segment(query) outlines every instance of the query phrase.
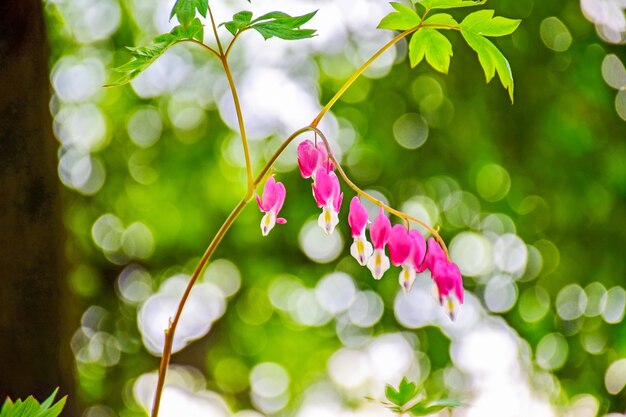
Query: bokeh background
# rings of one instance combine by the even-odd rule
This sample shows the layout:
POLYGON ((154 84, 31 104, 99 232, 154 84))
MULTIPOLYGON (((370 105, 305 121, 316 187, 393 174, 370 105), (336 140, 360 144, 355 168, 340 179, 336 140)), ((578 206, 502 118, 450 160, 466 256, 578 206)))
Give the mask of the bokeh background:
MULTIPOLYGON (((452 323, 433 300, 428 275, 420 276, 411 294, 401 293, 395 267, 377 282, 349 256, 350 237, 345 203, 338 232, 327 238, 316 225, 317 212, 308 183, 298 176, 294 145, 278 160, 276 176, 288 187, 284 213, 288 223, 261 237, 259 210, 251 203, 229 232, 193 292, 179 327, 162 416, 383 416, 386 410, 365 396, 381 398, 385 383, 397 383, 403 375, 422 383, 430 394, 444 393, 465 403, 453 416, 619 416, 626 412, 626 289, 626 89, 624 1, 490 0, 487 6, 508 17, 524 19, 514 35, 494 41, 510 60, 516 86, 514 106, 496 79, 487 85, 475 55, 456 33, 446 33, 455 48, 449 76, 438 74, 424 63, 414 70, 408 66, 404 41, 381 57, 336 105, 321 125, 351 179, 374 195, 434 225, 438 225, 464 275, 467 298, 456 321, 452 323)), ((176 23, 168 20, 173 1, 123 0, 51 0, 45 3, 52 91, 49 107, 58 144, 58 179, 65 185, 63 219, 68 235, 65 246, 70 330, 63 343, 70 345, 75 360, 65 371, 75 376, 75 398, 84 417, 142 416, 149 404, 165 328, 192 269, 220 224, 245 191, 243 157, 231 96, 217 60, 195 45, 176 45, 128 87, 102 88, 116 76, 110 70, 131 58, 124 47, 144 44, 176 23)), ((309 25, 320 35, 300 42, 266 40, 248 31, 231 54, 256 171, 286 136, 308 123, 356 68, 394 34, 374 28, 391 9, 385 1, 237 1, 210 2, 219 23, 243 8, 259 13, 278 9, 294 15, 320 9, 309 25)), ((346 202, 354 194, 344 186, 346 202)), ((204 41, 213 44, 209 29, 204 41)))

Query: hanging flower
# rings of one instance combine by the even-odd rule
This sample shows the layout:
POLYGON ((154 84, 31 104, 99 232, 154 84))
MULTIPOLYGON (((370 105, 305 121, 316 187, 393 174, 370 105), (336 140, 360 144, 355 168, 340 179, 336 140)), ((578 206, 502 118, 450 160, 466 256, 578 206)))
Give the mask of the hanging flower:
POLYGON ((354 240, 354 241, 350 248, 350 253, 357 261, 361 266, 365 266, 367 261, 373 253, 373 247, 367 240, 365 236, 365 230, 368 219, 368 214, 366 210, 360 202, 359 197, 355 196, 351 201, 350 205, 350 209, 348 217, 348 222, 351 228, 351 234, 354 240))
POLYGON ((283 205, 286 194, 286 190, 282 182, 276 182, 273 176, 270 176, 266 181, 263 192, 262 197, 256 196, 257 203, 261 211, 266 213, 261 220, 261 229, 263 236, 267 236, 276 223, 281 224, 286 223, 286 219, 277 217, 283 205))
POLYGON ((334 165, 328 157, 325 145, 322 143, 318 143, 316 147, 310 140, 305 140, 298 145, 297 153, 298 155, 297 159, 301 175, 304 178, 314 178, 318 167, 324 166, 329 171, 334 171, 334 165))
POLYGON ((407 292, 409 291, 412 286, 415 279, 415 272, 411 262, 412 240, 407 229, 403 225, 397 224, 391 229, 391 231, 388 244, 390 260, 393 265, 402 267, 399 277, 399 282, 402 288, 407 292))
POLYGON ((370 236, 374 249, 373 255, 367 260, 367 265, 375 279, 380 279, 389 268, 390 266, 389 260, 385 254, 384 249, 389 239, 391 228, 391 224, 389 220, 385 215, 382 207, 379 214, 374 221, 370 229, 370 236))
POLYGON ((440 259, 447 260, 447 256, 437 241, 432 236, 428 240, 428 247, 423 261, 417 272, 421 272, 428 268, 432 272, 435 262, 440 259))
POLYGON ((446 259, 438 259, 435 263, 431 271, 432 276, 438 292, 439 303, 444 306, 449 317, 454 321, 456 314, 457 304, 463 304, 464 298, 464 291, 462 281, 462 276, 458 267, 455 263, 451 262, 446 259))
POLYGON ((323 209, 318 219, 318 224, 324 231, 328 235, 332 233, 338 223, 338 214, 342 203, 343 195, 340 191, 339 181, 335 173, 326 169, 325 167, 319 166, 316 171, 314 183, 312 185, 313 193, 318 207, 323 209))

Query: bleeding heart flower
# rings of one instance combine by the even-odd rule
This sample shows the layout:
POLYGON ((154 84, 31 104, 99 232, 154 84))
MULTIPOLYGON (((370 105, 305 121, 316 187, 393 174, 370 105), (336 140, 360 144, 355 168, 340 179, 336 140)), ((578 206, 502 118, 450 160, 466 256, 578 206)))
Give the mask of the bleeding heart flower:
POLYGON ((402 268, 399 277, 399 283, 405 292, 409 292, 415 280, 415 268, 413 264, 413 260, 412 255, 414 243, 409 231, 403 226, 398 224, 392 228, 388 244, 391 263, 395 266, 401 266, 402 268))
POLYGON ((343 196, 341 192, 338 178, 334 172, 328 171, 325 167, 319 166, 315 173, 315 180, 312 186, 313 192, 317 205, 323 210, 318 219, 318 225, 323 229, 326 234, 331 234, 338 223, 338 213, 341 207, 343 196))
POLYGON ((432 272, 434 265, 436 261, 442 259, 447 261, 447 256, 437 241, 432 236, 428 240, 428 247, 423 261, 417 272, 421 272, 428 268, 432 272))
POLYGON ((325 145, 322 143, 318 143, 316 147, 310 140, 305 140, 299 144, 297 151, 298 156, 297 158, 300 171, 302 177, 305 178, 315 177, 317 168, 324 166, 329 171, 334 171, 334 165, 328 157, 325 145))
POLYGON ((457 265, 445 259, 438 259, 431 270, 431 274, 437 288, 439 301, 446 309, 448 314, 453 321, 455 319, 457 303, 462 304, 464 300, 464 291, 462 281, 462 276, 457 265))
POLYGON ((256 198, 259 207, 261 211, 266 213, 262 219, 261 224, 261 229, 263 236, 266 236, 272 229, 276 223, 281 224, 286 223, 286 219, 277 217, 283 205, 286 195, 286 190, 283 183, 275 181, 274 177, 270 176, 267 180, 264 187, 263 193, 261 199, 257 193, 256 198))
POLYGON ((368 219, 368 214, 366 210, 360 202, 359 197, 355 196, 351 201, 350 205, 350 209, 348 217, 348 222, 351 228, 351 234, 354 240, 354 241, 350 248, 351 254, 358 262, 361 266, 365 266, 367 261, 373 253, 373 247, 367 240, 365 236, 365 230, 368 219))
POLYGON ((374 252, 367 262, 367 265, 375 279, 380 279, 389 268, 390 266, 389 260, 385 254, 384 248, 388 241, 391 231, 391 224, 389 220, 385 215, 382 207, 379 214, 374 221, 370 229, 370 237, 374 247, 374 252))

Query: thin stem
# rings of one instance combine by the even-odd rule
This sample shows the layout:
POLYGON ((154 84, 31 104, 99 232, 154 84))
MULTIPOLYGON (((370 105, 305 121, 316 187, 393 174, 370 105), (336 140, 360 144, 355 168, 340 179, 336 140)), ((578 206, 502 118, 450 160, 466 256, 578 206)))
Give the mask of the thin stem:
POLYGON ((244 29, 237 31, 233 38, 229 44, 224 54, 224 58, 228 58, 233 46, 240 34, 247 30, 249 28, 244 28, 244 29))
POLYGON ((187 41, 194 43, 203 47, 208 50, 219 59, 221 59, 221 57, 219 53, 214 49, 207 45, 202 42, 198 41, 199 40, 188 38, 190 39, 185 39, 178 41, 177 42, 177 43, 187 41))
POLYGON ((167 370, 170 361, 175 332, 181 316, 182 312, 193 286, 201 273, 223 238, 238 216, 248 203, 244 197, 235 207, 224 222, 216 234, 198 263, 188 283, 184 293, 180 301, 176 312, 168 327, 165 331, 165 341, 160 365, 157 386, 151 416, 157 417, 158 413, 167 370))
POLYGON ((230 87, 237 116, 244 153, 247 175, 248 193, 247 191, 246 197, 251 200, 254 190, 254 185, 249 148, 246 133, 242 111, 236 88, 229 65, 225 56, 222 56, 221 61, 223 65, 228 81, 230 87))
POLYGON ((215 22, 210 5, 208 5, 208 10, 212 27, 218 48, 220 56, 224 56, 224 52, 221 43, 220 39, 218 35, 217 28, 215 22))
POLYGON ((402 39, 414 32, 418 30, 421 26, 417 26, 417 27, 404 31, 392 39, 375 53, 351 76, 337 92, 333 97, 320 112, 311 123, 311 127, 316 127, 324 116, 345 92, 374 61, 388 49, 402 39))

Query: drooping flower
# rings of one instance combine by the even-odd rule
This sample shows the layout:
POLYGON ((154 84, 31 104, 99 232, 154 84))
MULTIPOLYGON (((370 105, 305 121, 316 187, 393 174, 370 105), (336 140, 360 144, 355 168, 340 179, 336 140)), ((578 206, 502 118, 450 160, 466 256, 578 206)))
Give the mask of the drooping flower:
POLYGON ((446 260, 447 256, 437 241, 432 236, 428 240, 428 245, 424 259, 422 263, 417 272, 421 272, 428 268, 432 273, 432 270, 436 261, 441 259, 446 260))
POLYGON ((409 292, 415 280, 415 273, 416 269, 414 265, 412 256, 414 243, 413 238, 404 226, 397 224, 392 228, 388 244, 391 263, 395 266, 401 266, 401 271, 399 277, 399 283, 405 292, 409 292))
POLYGON ((318 143, 316 147, 310 140, 305 140, 298 145, 297 153, 298 155, 297 159, 300 170, 301 176, 305 178, 315 177, 317 168, 322 166, 326 167, 327 171, 331 171, 334 170, 334 165, 328 156, 324 143, 318 143))
POLYGON ((455 263, 451 262, 446 259, 438 259, 431 270, 431 274, 437 288, 439 301, 441 305, 443 305, 451 319, 454 320, 456 315, 456 304, 463 304, 464 298, 464 292, 462 280, 462 276, 458 267, 455 263))
POLYGON ((319 166, 315 173, 315 180, 312 186, 314 197, 318 206, 323 209, 318 219, 318 225, 323 229, 326 234, 331 234, 338 223, 338 213, 342 204, 343 194, 340 190, 339 180, 334 172, 327 170, 324 166, 319 166))
POLYGON ((374 221, 370 229, 370 236, 374 249, 373 255, 367 260, 367 265, 375 279, 380 279, 390 266, 389 260, 385 254, 384 249, 389 239, 391 231, 391 224, 389 220, 385 215, 382 207, 379 214, 374 221))
POLYGON ((276 223, 281 224, 286 223, 286 219, 277 217, 283 205, 286 194, 286 190, 283 183, 275 181, 274 177, 270 176, 267 180, 264 187, 262 197, 256 196, 257 203, 261 211, 266 213, 261 220, 261 229, 263 236, 267 236, 276 223))
POLYGON ((365 236, 365 230, 368 219, 368 214, 365 208, 360 202, 359 197, 355 196, 351 201, 350 205, 350 209, 348 217, 348 222, 351 228, 351 234, 354 240, 354 241, 350 248, 351 255, 356 259, 361 266, 365 266, 367 261, 373 253, 373 247, 367 240, 365 236))

